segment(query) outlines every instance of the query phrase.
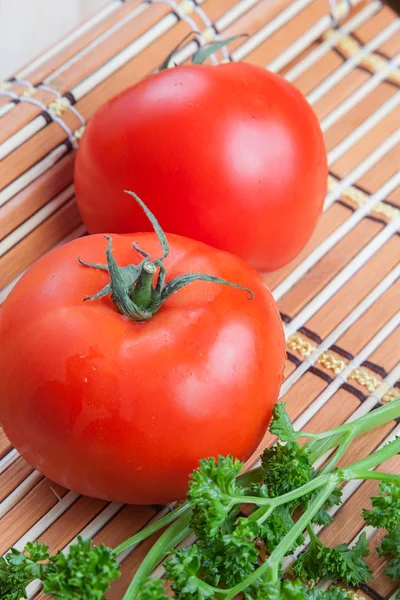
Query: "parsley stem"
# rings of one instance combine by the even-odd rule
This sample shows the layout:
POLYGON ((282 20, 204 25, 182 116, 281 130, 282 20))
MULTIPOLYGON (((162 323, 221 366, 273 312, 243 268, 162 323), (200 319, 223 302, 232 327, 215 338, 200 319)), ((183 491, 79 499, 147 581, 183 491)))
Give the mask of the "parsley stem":
POLYGON ((114 553, 118 555, 127 549, 138 544, 149 537, 153 534, 183 515, 187 514, 191 516, 191 508, 189 502, 186 501, 153 523, 144 528, 136 534, 119 545, 114 549, 114 553))
POLYGON ((342 441, 344 436, 350 432, 354 432, 354 437, 377 428, 399 417, 400 417, 400 396, 397 399, 353 421, 348 422, 333 429, 318 434, 318 438, 309 442, 307 446, 311 462, 314 463, 316 459, 332 448, 339 445, 342 441))
POLYGON ((259 524, 263 523, 271 514, 274 510, 275 506, 272 505, 267 507, 263 506, 261 507, 252 513, 248 518, 249 521, 255 521, 259 524))
POLYGON ((173 548, 185 539, 190 531, 189 524, 191 514, 187 512, 178 519, 162 534, 149 551, 136 572, 122 600, 134 600, 150 574, 160 561, 164 558, 166 551, 173 548))
POLYGON ((285 536, 272 552, 268 560, 279 564, 283 558, 293 545, 294 542, 307 526, 318 511, 328 498, 337 485, 339 480, 336 474, 330 474, 326 476, 321 476, 316 479, 325 479, 326 484, 324 486, 315 498, 310 502, 306 511, 301 516, 290 531, 290 533, 285 536))
POLYGON ((352 442, 355 436, 356 435, 354 431, 350 431, 347 436, 338 448, 331 459, 326 465, 320 473, 327 473, 331 471, 336 465, 343 456, 352 442))
POLYGON ((311 542, 312 540, 315 544, 320 545, 321 543, 318 538, 310 522, 307 526, 307 531, 309 535, 311 542))
POLYGON ((385 481, 395 483, 400 483, 400 475, 396 475, 379 471, 354 470, 350 477, 346 476, 346 481, 359 479, 362 480, 374 480, 385 481))
POLYGON ((339 471, 340 476, 345 480, 354 479, 353 474, 363 472, 365 473, 382 463, 396 454, 400 453, 400 438, 396 438, 372 454, 345 467, 339 471))
POLYGON ((311 480, 302 486, 282 495, 271 498, 265 498, 254 496, 242 496, 231 499, 238 504, 253 504, 264 507, 265 506, 275 508, 305 495, 326 484, 330 477, 327 473, 326 475, 321 475, 311 480))

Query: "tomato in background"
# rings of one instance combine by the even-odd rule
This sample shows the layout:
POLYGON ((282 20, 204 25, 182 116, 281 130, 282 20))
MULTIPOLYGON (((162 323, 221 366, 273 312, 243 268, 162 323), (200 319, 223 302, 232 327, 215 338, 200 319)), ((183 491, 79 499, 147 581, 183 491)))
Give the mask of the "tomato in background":
POLYGON ((313 110, 299 91, 283 78, 260 67, 243 63, 230 63, 217 66, 193 65, 169 69, 150 76, 104 104, 90 120, 78 149, 75 168, 75 184, 79 210, 89 233, 110 231, 120 233, 149 230, 149 224, 140 209, 122 190, 131 189, 144 199, 165 230, 187 236, 239 255, 260 271, 270 271, 285 265, 302 250, 312 233, 322 209, 327 187, 327 160, 321 129, 313 110))

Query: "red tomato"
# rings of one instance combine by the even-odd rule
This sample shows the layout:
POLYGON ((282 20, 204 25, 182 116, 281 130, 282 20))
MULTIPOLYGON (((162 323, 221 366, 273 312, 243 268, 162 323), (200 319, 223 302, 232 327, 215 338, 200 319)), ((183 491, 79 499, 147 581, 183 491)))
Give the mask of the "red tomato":
POLYGON ((178 67, 152 75, 103 105, 91 119, 79 146, 75 168, 75 183, 79 209, 88 231, 92 233, 110 231, 120 233, 149 230, 149 225, 140 209, 121 190, 134 190, 156 214, 165 230, 187 236, 239 255, 259 270, 274 270, 287 263, 299 253, 311 235, 321 212, 327 187, 327 162, 322 133, 315 114, 301 93, 279 76, 259 67, 242 63, 230 63, 216 67, 195 65, 178 67))
MULTIPOLYGON (((282 379, 285 350, 282 324, 273 298, 256 272, 239 258, 192 240, 170 235, 171 252, 165 263, 168 281, 185 273, 208 273, 248 287, 255 293, 251 301, 246 291, 206 281, 197 281, 171 295, 152 318, 145 322, 135 322, 118 312, 109 295, 83 303, 83 297, 94 294, 110 282, 110 273, 78 264, 77 257, 96 263, 105 263, 106 240, 101 234, 75 240, 54 250, 36 262, 14 287, 0 311, 0 420, 9 439, 26 460, 51 479, 82 494, 129 503, 160 503, 183 497, 186 493, 188 476, 202 457, 231 454, 245 460, 258 445, 267 428, 282 379)), ((113 236, 113 251, 118 265, 137 264, 141 258, 131 247, 135 240, 154 257, 160 256, 159 242, 154 232, 130 236, 113 236)))

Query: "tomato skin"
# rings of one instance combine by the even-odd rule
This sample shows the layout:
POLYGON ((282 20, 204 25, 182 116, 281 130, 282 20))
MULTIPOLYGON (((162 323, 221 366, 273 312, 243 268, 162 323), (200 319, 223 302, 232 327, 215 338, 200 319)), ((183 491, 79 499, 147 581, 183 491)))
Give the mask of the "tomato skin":
MULTIPOLYGON (((285 352, 283 329, 275 303, 258 274, 240 259, 197 242, 173 235, 168 236, 172 251, 166 260, 167 280, 187 272, 206 272, 249 287, 255 294, 251 301, 245 291, 208 282, 194 282, 170 297, 150 321, 135 323, 119 313, 108 296, 94 301, 81 302, 85 296, 94 294, 110 281, 108 273, 78 265, 77 256, 88 262, 104 263, 106 242, 101 234, 75 240, 54 250, 36 262, 15 286, 0 310, 0 420, 9 439, 26 460, 51 479, 66 487, 86 495, 129 503, 162 503, 183 497, 186 493, 188 476, 202 457, 230 453, 242 459, 249 457, 265 433, 281 384, 285 352)), ((132 236, 113 235, 113 252, 119 265, 139 262, 131 247, 134 240, 155 258, 161 254, 156 234, 145 233, 132 236)))
POLYGON ((285 265, 298 254, 309 238, 321 213, 327 189, 327 160, 322 133, 315 114, 300 92, 282 78, 257 66, 241 63, 231 63, 217 66, 182 66, 152 75, 104 104, 90 120, 77 152, 75 167, 75 184, 79 210, 89 233, 109 231, 123 233, 149 230, 149 225, 140 209, 122 190, 127 189, 136 192, 157 216, 163 228, 237 254, 261 271, 270 271, 285 265))

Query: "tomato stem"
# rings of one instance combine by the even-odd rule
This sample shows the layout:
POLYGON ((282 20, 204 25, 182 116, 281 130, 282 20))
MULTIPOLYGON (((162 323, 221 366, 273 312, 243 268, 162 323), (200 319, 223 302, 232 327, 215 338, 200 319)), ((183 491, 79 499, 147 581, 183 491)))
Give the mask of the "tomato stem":
POLYGON ((107 265, 95 263, 87 263, 78 258, 79 263, 83 266, 108 271, 111 281, 101 290, 92 296, 87 296, 84 300, 96 300, 105 296, 110 295, 117 309, 124 315, 135 321, 146 321, 152 318, 170 296, 194 281, 207 281, 241 289, 249 293, 249 299, 253 299, 253 293, 247 288, 242 286, 214 276, 202 273, 186 273, 165 283, 166 273, 163 261, 168 257, 170 250, 167 238, 156 218, 137 195, 132 192, 125 191, 134 198, 143 210, 150 221, 161 245, 162 251, 162 257, 152 261, 149 254, 138 247, 137 243, 133 244, 133 249, 144 258, 138 265, 118 266, 112 252, 112 240, 110 236, 105 236, 108 241, 106 251, 107 265), (156 277, 156 285, 153 284, 156 277))
POLYGON ((157 272, 157 268, 152 262, 146 261, 143 265, 142 271, 137 282, 133 287, 132 296, 132 300, 139 306, 143 308, 148 308, 152 301, 152 284, 154 276, 157 272))

